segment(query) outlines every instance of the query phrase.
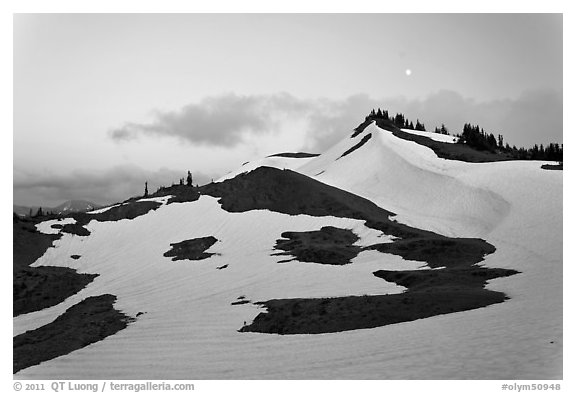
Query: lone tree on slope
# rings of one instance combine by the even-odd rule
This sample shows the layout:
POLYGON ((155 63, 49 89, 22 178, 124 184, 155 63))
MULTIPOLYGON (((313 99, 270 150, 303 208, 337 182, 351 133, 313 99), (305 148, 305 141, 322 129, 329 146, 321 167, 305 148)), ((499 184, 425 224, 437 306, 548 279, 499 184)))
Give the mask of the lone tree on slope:
POLYGON ((148 191, 147 182, 145 182, 145 184, 144 197, 147 197, 148 195, 148 191))
POLYGON ((188 186, 192 186, 192 175, 190 171, 188 171, 186 182, 188 186))

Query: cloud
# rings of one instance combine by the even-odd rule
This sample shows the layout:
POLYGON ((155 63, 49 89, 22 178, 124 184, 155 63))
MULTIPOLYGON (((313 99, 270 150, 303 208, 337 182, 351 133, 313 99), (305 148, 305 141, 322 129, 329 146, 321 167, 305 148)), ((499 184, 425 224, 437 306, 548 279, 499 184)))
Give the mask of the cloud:
POLYGON ((254 140, 254 136, 279 133, 283 122, 305 124, 307 136, 302 149, 317 152, 321 152, 341 139, 360 123, 372 108, 388 109, 390 113, 402 112, 412 121, 420 120, 430 129, 445 124, 451 133, 460 133, 465 122, 477 124, 489 132, 503 135, 506 142, 520 146, 530 146, 536 143, 562 142, 562 92, 542 89, 527 91, 515 99, 500 99, 489 101, 479 101, 464 97, 457 92, 446 90, 436 92, 422 99, 408 99, 404 97, 373 98, 363 94, 355 95, 342 99, 300 99, 285 93, 268 95, 240 96, 232 94, 206 98, 199 103, 188 105, 177 111, 156 113, 154 121, 148 124, 130 123, 111 131, 110 136, 116 141, 128 141, 143 136, 162 136, 175 137, 188 142, 208 146, 220 146, 232 148, 248 140, 254 140))
MULTIPOLYGON (((31 205, 54 206, 71 199, 82 199, 103 205, 124 200, 136 195, 142 195, 144 190, 144 182, 148 181, 148 188, 151 193, 161 186, 170 185, 177 182, 185 173, 164 168, 154 171, 149 171, 133 166, 117 166, 102 172, 75 171, 64 175, 54 174, 42 175, 29 173, 21 171, 15 171, 13 188, 14 192, 14 203, 21 205, 31 205)), ((194 173, 194 183, 204 184, 210 181, 210 177, 200 173, 194 173)))
POLYGON ((111 139, 118 141, 126 141, 136 139, 139 135, 150 136, 170 136, 195 144, 233 147, 240 143, 244 133, 260 134, 273 132, 278 129, 278 122, 285 116, 296 116, 304 114, 309 108, 306 103, 295 98, 288 94, 283 93, 275 95, 240 96, 232 94, 204 98, 200 103, 187 105, 179 110, 170 112, 156 112, 154 121, 147 124, 129 122, 120 127, 110 131, 111 139))

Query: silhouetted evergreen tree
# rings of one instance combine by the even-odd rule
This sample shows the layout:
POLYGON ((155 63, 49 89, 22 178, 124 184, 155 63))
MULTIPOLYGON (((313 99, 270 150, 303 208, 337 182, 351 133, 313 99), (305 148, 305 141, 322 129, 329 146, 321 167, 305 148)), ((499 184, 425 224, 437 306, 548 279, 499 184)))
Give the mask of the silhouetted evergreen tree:
POLYGON ((148 191, 147 182, 145 182, 145 184, 144 197, 148 197, 148 191))
POLYGON ((418 118, 414 129, 420 131, 426 131, 424 124, 419 122, 418 118))
POLYGON ((192 175, 190 171, 188 171, 187 176, 186 182, 188 186, 192 186, 192 175))
POLYGON ((445 126, 443 123, 440 128, 436 126, 434 132, 439 134, 448 135, 448 131, 445 126))

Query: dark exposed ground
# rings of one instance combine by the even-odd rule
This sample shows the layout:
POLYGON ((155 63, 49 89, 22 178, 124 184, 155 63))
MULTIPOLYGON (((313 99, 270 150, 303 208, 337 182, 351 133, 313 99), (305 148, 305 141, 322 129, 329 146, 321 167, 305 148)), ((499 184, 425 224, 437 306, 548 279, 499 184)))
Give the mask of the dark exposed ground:
POLYGON ((563 170, 563 163, 559 164, 543 164, 541 167, 541 169, 550 170, 563 170))
POLYGON ((61 232, 73 234, 79 236, 88 236, 90 235, 90 231, 83 226, 76 222, 77 223, 63 225, 61 232))
POLYGON ((77 221, 73 224, 66 224, 62 230, 62 231, 82 236, 88 236, 90 233, 84 226, 93 220, 102 222, 113 221, 118 221, 124 219, 132 219, 146 214, 153 210, 158 209, 162 204, 158 202, 150 201, 137 202, 136 200, 130 200, 122 204, 111 208, 103 212, 95 214, 79 213, 73 213, 66 216, 74 218, 77 221))
POLYGON ((175 203, 190 202, 198 200, 200 195, 198 191, 198 187, 193 186, 181 185, 174 185, 162 188, 150 197, 159 197, 169 195, 174 196, 168 200, 167 204, 175 203))
MULTIPOLYGON (((51 219, 55 217, 21 218, 14 216, 13 223, 13 315, 16 316, 56 305, 82 289, 96 278, 98 274, 78 274, 74 269, 50 266, 30 267, 62 234, 50 235, 41 233, 36 230, 35 225, 45 219, 51 219)), ((111 295, 104 295, 89 298, 70 308, 53 322, 33 331, 29 331, 13 338, 13 373, 26 368, 68 353, 109 336, 124 328, 129 321, 127 317, 112 308, 115 297, 111 295)), ((71 255, 71 258, 78 259, 80 255, 71 255)), ((67 226, 60 226, 61 231, 67 226)))
POLYGON ((367 126, 373 121, 371 120, 365 120, 365 121, 355 128, 353 133, 350 138, 354 138, 364 131, 367 126))
POLYGON ((62 235, 48 235, 36 231, 35 224, 41 221, 39 219, 21 218, 14 216, 13 223, 13 316, 36 311, 56 305, 82 289, 91 282, 98 275, 90 274, 78 274, 74 269, 48 266, 34 267, 29 266, 45 253, 48 248, 52 246, 54 240, 58 239, 62 235))
POLYGON ((517 271, 506 269, 490 269, 473 266, 432 270, 400 271, 374 271, 375 276, 408 288, 405 293, 389 295, 373 295, 304 299, 300 298, 290 299, 274 299, 258 303, 267 309, 267 313, 260 313, 250 325, 243 326, 239 331, 284 334, 310 334, 327 333, 376 327, 415 320, 450 313, 471 310, 502 302, 508 299, 504 293, 488 290, 484 288, 488 280, 517 274, 517 271))
POLYGON ((509 155, 505 154, 492 153, 487 151, 480 151, 472 148, 464 144, 454 143, 445 143, 433 140, 429 138, 405 132, 395 126, 391 121, 383 119, 375 119, 376 124, 381 128, 389 131, 399 138, 406 140, 413 141, 421 145, 428 147, 433 150, 438 157, 446 159, 477 163, 486 162, 492 162, 512 160, 515 159, 509 155))
POLYGON ((275 157, 296 158, 310 158, 319 156, 321 154, 318 154, 302 152, 293 153, 289 152, 284 152, 286 153, 279 153, 267 156, 268 157, 275 157))
POLYGON ((267 313, 260 313, 250 325, 243 326, 239 331, 244 332, 273 333, 278 334, 319 334, 378 327, 398 323, 411 321, 443 314, 474 309, 487 306, 496 303, 503 302, 506 298, 503 293, 480 289, 463 292, 459 291, 445 291, 432 294, 426 293, 413 293, 390 295, 360 296, 353 296, 332 298, 294 299, 274 299, 260 303, 267 309, 267 313))
POLYGON ((97 274, 79 274, 73 269, 63 267, 43 266, 38 267, 24 267, 17 269, 15 268, 13 274, 13 316, 16 316, 36 311, 59 304, 67 298, 84 288, 98 276, 97 274))
POLYGON ((518 273, 512 269, 488 268, 476 266, 461 266, 452 268, 408 271, 395 271, 379 270, 373 273, 375 276, 408 288, 409 292, 414 293, 418 292, 427 293, 432 293, 446 291, 464 291, 482 289, 485 285, 487 280, 508 276, 518 273))
POLYGON ((353 152, 358 149, 366 143, 369 141, 373 134, 369 133, 363 137, 358 143, 343 153, 338 159, 344 157, 349 154, 353 152))
MULTIPOLYGON (((77 223, 64 225, 62 231, 81 236, 87 236, 91 233, 84 227, 92 220, 103 222, 114 221, 118 221, 124 219, 132 219, 146 214, 161 207, 162 203, 153 201, 139 201, 144 197, 136 197, 127 200, 122 203, 103 212, 95 214, 79 213, 72 213, 66 216, 74 218, 77 223)), ((196 201, 200 195, 197 187, 182 185, 175 185, 162 188, 148 198, 172 195, 166 204, 196 201)))
POLYGON ((326 226, 317 231, 301 232, 285 232, 280 235, 285 239, 278 239, 274 248, 283 252, 272 254, 273 255, 280 255, 293 256, 293 260, 297 260, 301 262, 310 262, 323 264, 340 265, 348 264, 361 251, 361 247, 352 245, 359 239, 351 230, 326 226))
POLYGON ((401 256, 405 260, 425 261, 431 268, 442 267, 452 267, 464 265, 468 266, 482 261, 485 255, 493 253, 496 249, 490 244, 480 239, 460 238, 449 238, 438 235, 431 235, 426 237, 411 239, 398 239, 391 243, 386 243, 376 244, 365 248, 374 249, 383 253, 387 253, 401 256))
POLYGON ((178 243, 171 243, 170 245, 172 249, 163 254, 167 257, 172 257, 172 261, 181 260, 200 260, 208 258, 216 253, 206 253, 205 251, 218 241, 215 237, 211 236, 207 237, 185 240, 178 243))
POLYGON ((354 296, 319 299, 275 299, 259 303, 267 308, 267 313, 260 313, 251 325, 242 327, 239 331, 284 334, 305 334, 326 333, 375 327, 404 322, 450 313, 470 310, 502 302, 508 298, 502 293, 485 289, 486 280, 513 275, 517 271, 506 269, 490 269, 473 266, 433 270, 401 271, 374 271, 375 276, 408 288, 406 292, 400 294, 367 296, 354 296))
MULTIPOLYGON (((428 289, 425 293, 414 289, 398 295, 356 296, 322 299, 274 299, 258 303, 266 307, 267 312, 259 314, 251 324, 243 327, 239 331, 287 334, 306 333, 323 333, 380 326, 392 323, 404 322, 446 313, 468 310, 504 301, 505 294, 484 289, 486 280, 517 273, 513 271, 498 269, 478 270, 477 263, 482 261, 485 255, 495 252, 494 247, 482 239, 468 238, 451 238, 398 223, 389 219, 393 213, 380 208, 370 201, 342 190, 324 184, 292 171, 261 167, 253 171, 222 182, 201 187, 201 192, 220 198, 222 209, 232 212, 239 212, 257 209, 266 209, 286 214, 306 214, 314 216, 326 216, 345 217, 364 220, 366 226, 397 237, 392 243, 375 244, 367 248, 401 256, 405 259, 424 261, 431 267, 445 267, 438 277, 429 278, 426 282, 428 289), (445 284, 447 276, 461 284, 448 289, 445 284)), ((308 235, 291 235, 292 240, 300 240, 299 244, 289 246, 301 255, 315 255, 314 245, 303 243, 308 235)), ((316 254, 320 260, 323 254, 316 254)), ((385 274, 381 271, 379 277, 385 274)))
POLYGON ((15 373, 23 369, 66 354, 101 340, 125 328, 133 319, 114 309, 113 304, 117 300, 115 296, 108 294, 94 297, 90 297, 71 307, 52 322, 39 328, 14 337, 13 342, 13 372, 15 373))

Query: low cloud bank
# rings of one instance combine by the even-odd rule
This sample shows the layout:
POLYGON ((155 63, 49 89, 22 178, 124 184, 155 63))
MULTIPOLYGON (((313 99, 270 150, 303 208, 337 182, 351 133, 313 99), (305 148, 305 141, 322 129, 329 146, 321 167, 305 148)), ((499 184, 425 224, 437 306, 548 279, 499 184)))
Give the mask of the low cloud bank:
POLYGON ((231 94, 205 98, 201 102, 188 105, 176 111, 156 113, 154 121, 147 123, 128 123, 110 131, 110 137, 117 142, 135 141, 140 137, 173 137, 185 142, 208 146, 220 146, 232 148, 244 142, 247 136, 278 133, 282 122, 307 120, 307 141, 303 148, 319 153, 336 142, 362 121, 372 108, 388 109, 390 113, 402 112, 413 121, 418 119, 431 129, 444 123, 452 133, 460 133, 465 122, 474 123, 495 134, 502 134, 508 143, 529 147, 536 143, 562 142, 562 93, 554 90, 544 89, 526 91, 515 99, 501 99, 481 102, 461 96, 458 92, 445 90, 434 93, 423 99, 407 99, 403 97, 394 97, 379 99, 360 94, 341 99, 300 99, 288 94, 242 96, 231 94))
MULTIPOLYGON (((144 182, 148 182, 149 193, 153 193, 159 186, 167 186, 177 182, 187 173, 168 169, 161 169, 157 171, 148 171, 135 166, 117 166, 105 171, 96 173, 92 172, 78 171, 63 175, 55 174, 41 175, 15 171, 14 180, 14 204, 27 206, 32 205, 55 206, 67 200, 74 199, 87 200, 102 205, 125 200, 133 196, 142 195, 144 191, 144 182)), ((207 175, 194 173, 194 183, 205 184, 211 180, 207 175)))

